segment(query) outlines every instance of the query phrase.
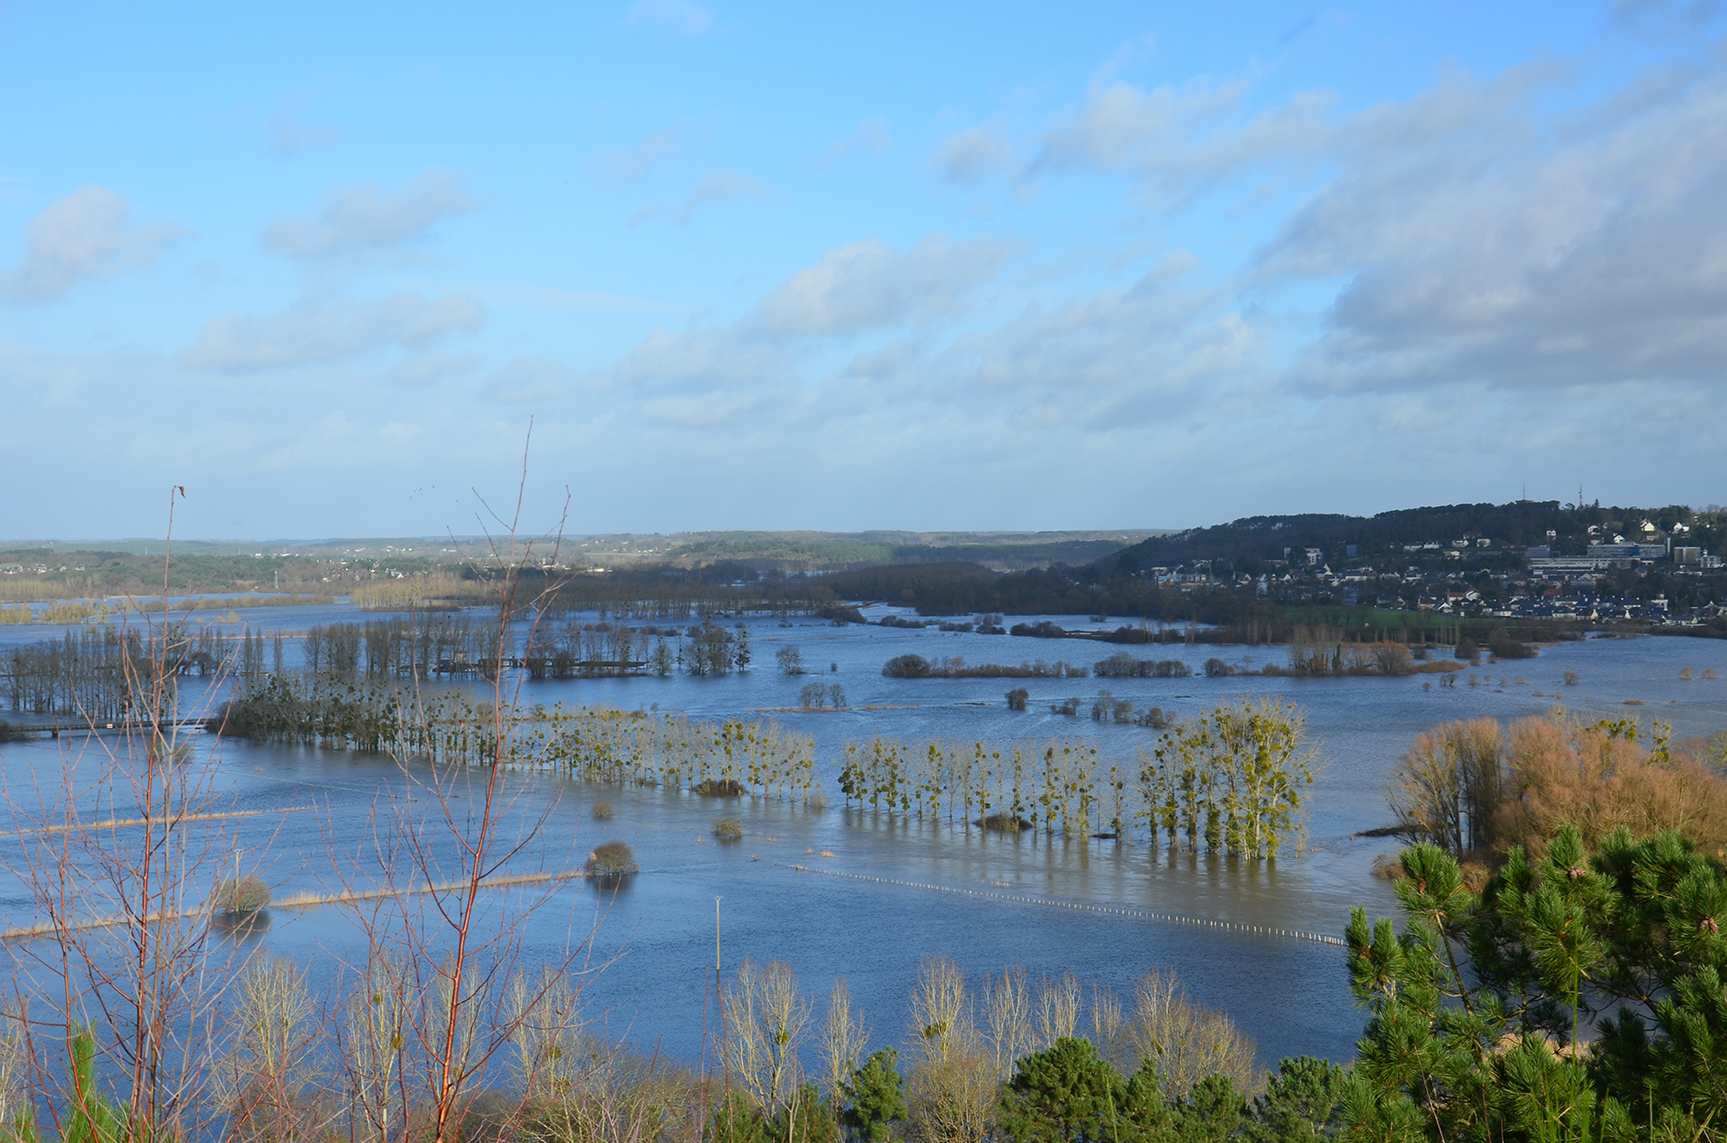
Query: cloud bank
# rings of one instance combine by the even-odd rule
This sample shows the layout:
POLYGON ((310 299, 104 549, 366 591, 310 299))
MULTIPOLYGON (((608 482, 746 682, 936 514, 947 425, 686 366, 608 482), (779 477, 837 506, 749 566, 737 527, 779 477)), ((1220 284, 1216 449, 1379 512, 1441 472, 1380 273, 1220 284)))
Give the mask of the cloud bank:
POLYGON ((461 175, 434 167, 404 184, 394 193, 384 193, 373 185, 333 189, 322 209, 312 214, 285 216, 267 224, 261 237, 266 247, 294 260, 334 258, 402 246, 422 239, 441 219, 477 210, 480 201, 468 190, 461 175))
POLYGON ((136 225, 131 222, 128 200, 106 187, 89 184, 48 205, 26 224, 24 256, 16 266, 0 273, 0 299, 23 303, 44 302, 60 297, 82 282, 106 279, 156 262, 171 243, 185 234, 179 227, 164 223, 136 225))

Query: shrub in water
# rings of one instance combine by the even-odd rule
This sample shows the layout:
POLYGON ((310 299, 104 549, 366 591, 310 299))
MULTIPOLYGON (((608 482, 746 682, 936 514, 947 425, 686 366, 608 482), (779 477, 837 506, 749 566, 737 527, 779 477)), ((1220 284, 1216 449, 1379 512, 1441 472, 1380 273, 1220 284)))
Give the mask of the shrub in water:
POLYGON ((901 678, 927 678, 931 672, 931 665, 924 657, 914 654, 903 654, 890 659, 882 670, 883 676, 901 678))
POLYGON ((613 840, 601 844, 592 851, 584 868, 588 875, 596 879, 616 879, 639 872, 639 867, 629 846, 621 840, 613 840))
POLYGON ((703 781, 694 787, 695 792, 704 796, 733 798, 742 796, 744 792, 742 784, 733 779, 710 779, 703 781))
POLYGON ((987 816, 977 823, 982 829, 1003 832, 1018 832, 1034 828, 1031 823, 1010 812, 1002 811, 987 816))
POLYGON ((611 820, 615 815, 615 805, 609 801, 598 801, 591 808, 591 815, 597 820, 611 820))
POLYGON ((1493 638, 1490 642, 1490 652, 1499 659, 1523 659, 1536 657, 1538 653, 1534 648, 1520 641, 1501 636, 1493 638))
POLYGON ((740 840, 745 834, 740 819, 733 817, 726 817, 713 820, 713 833, 719 840, 728 842, 740 840))
POLYGON ((1024 711, 1028 709, 1029 692, 1023 688, 1017 688, 1006 692, 1006 699, 1009 710, 1018 711, 1024 711))
POLYGON ((1579 678, 1576 672, 1572 670, 1566 670, 1564 673, 1564 684, 1568 686, 1574 686, 1579 684, 1579 678))
POLYGON ((218 883, 212 899, 212 910, 221 913, 245 913, 254 912, 267 906, 271 899, 271 890, 267 883, 255 875, 248 874, 237 877, 224 879, 218 883))

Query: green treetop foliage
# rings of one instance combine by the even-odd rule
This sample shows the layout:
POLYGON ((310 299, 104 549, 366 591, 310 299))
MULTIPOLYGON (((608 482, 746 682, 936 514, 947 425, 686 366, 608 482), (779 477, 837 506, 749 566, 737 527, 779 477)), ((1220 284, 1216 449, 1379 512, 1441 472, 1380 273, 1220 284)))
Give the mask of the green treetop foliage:
POLYGON ((875 1050, 842 1088, 846 1104, 840 1120, 855 1138, 865 1143, 885 1143, 890 1137, 892 1124, 904 1121, 908 1115, 901 1076, 897 1068, 897 1052, 891 1048, 875 1050))
POLYGON ((1720 1140, 1727 1132, 1727 946, 1718 930, 1727 913, 1727 871, 1670 831, 1639 842, 1620 829, 1589 854, 1574 827, 1566 826, 1535 863, 1519 847, 1478 896, 1465 889, 1457 860, 1425 843, 1403 851, 1398 892, 1405 922, 1400 935, 1388 919, 1370 925, 1364 911, 1355 909, 1347 932, 1352 989, 1371 1014, 1344 1102, 1349 1140, 1446 1140, 1616 1141, 1633 1139, 1720 1140), (1578 1045, 1585 1020, 1595 1024, 1600 1034, 1591 1045, 1578 1045))
MULTIPOLYGON (((1227 1076, 1215 1073, 1198 1081, 1185 1097, 1169 1105, 1162 1099, 1156 1065, 1149 1060, 1125 1080, 1088 1040, 1063 1037, 1046 1049, 1019 1060, 1013 1078, 1004 1086, 999 1105, 1001 1134, 1013 1143, 1221 1143, 1248 1130, 1270 1130, 1269 1122, 1251 1115, 1244 1099, 1227 1076)), ((1283 1135, 1265 1135, 1266 1139, 1284 1139, 1283 1135)))

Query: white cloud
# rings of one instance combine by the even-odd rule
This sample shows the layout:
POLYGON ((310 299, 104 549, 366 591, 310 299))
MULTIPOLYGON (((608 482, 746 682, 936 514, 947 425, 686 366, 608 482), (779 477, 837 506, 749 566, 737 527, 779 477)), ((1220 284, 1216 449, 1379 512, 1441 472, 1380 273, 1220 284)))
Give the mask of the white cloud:
POLYGON ((769 188, 752 177, 728 172, 715 172, 707 175, 685 199, 674 205, 657 202, 651 203, 634 213, 628 221, 633 225, 668 216, 681 223, 687 222, 699 209, 738 198, 764 199, 770 196, 769 188))
POLYGON ((1727 76, 1699 71, 1660 99, 1624 98, 1624 91, 1563 116, 1537 109, 1562 73, 1548 69, 1514 71, 1482 83, 1457 73, 1416 99, 1365 111, 1342 128, 1340 173, 1286 220, 1262 262, 1265 277, 1347 279, 1326 317, 1326 332, 1305 357, 1297 376, 1322 390, 1405 387, 1482 381, 1500 385, 1720 384, 1727 375, 1727 231, 1718 223, 1727 193, 1727 76))
POLYGON ((380 192, 376 186, 339 188, 331 192, 324 207, 315 214, 280 217, 267 225, 262 236, 266 246, 289 257, 304 259, 332 257, 403 245, 423 237, 440 219, 478 209, 479 200, 469 192, 461 175, 434 167, 408 181, 394 194, 380 192))
POLYGON ((310 126, 297 123, 286 114, 276 113, 268 119, 265 126, 274 153, 280 157, 287 157, 309 148, 329 143, 340 137, 340 128, 310 126))
POLYGON ((860 121, 856 129, 847 136, 832 143, 817 156, 816 165, 824 167, 845 156, 862 151, 881 153, 887 152, 891 146, 888 125, 884 119, 872 117, 860 121))
POLYGON ((943 141, 931 162, 936 171, 951 181, 960 182, 976 181, 1009 169, 1014 163, 1012 147, 996 129, 973 127, 952 134, 943 141))
POLYGON ((921 324, 962 313, 976 287, 997 277, 1011 247, 988 237, 956 241, 936 233, 902 253, 876 237, 827 251, 816 264, 800 270, 759 302, 757 322, 771 334, 790 337, 832 337, 912 323, 921 324))
POLYGON ((484 309, 464 295, 452 294, 434 299, 411 293, 398 293, 369 304, 339 304, 327 301, 309 302, 282 313, 262 315, 224 315, 207 322, 196 342, 183 356, 187 364, 201 369, 240 371, 322 364, 362 356, 393 346, 414 350, 425 349, 450 336, 478 331, 485 323, 484 309))
POLYGON ((687 0, 633 0, 627 20, 633 24, 652 24, 682 35, 698 35, 712 28, 713 18, 708 10, 687 0))
POLYGON ((628 185, 640 181, 656 167, 674 155, 689 132, 692 120, 679 120, 661 130, 648 133, 632 147, 623 151, 608 150, 600 153, 595 160, 597 178, 601 186, 611 188, 628 185))
POLYGON ((105 186, 87 185, 48 205, 26 225, 24 258, 13 268, 0 273, 0 299, 22 302, 45 301, 62 295, 80 282, 111 277, 156 261, 171 242, 186 233, 172 224, 132 225, 127 200, 105 186))
POLYGON ((1090 89, 1078 107, 1057 117, 1026 171, 1033 176, 1071 170, 1125 173, 1136 177, 1141 195, 1163 207, 1179 205, 1189 197, 1263 165, 1312 162, 1326 155, 1336 136, 1329 117, 1336 99, 1330 92, 1300 91, 1283 103, 1248 112, 1246 104, 1253 84, 1242 78, 1219 83, 1203 80, 1145 90, 1123 82, 1099 84, 1090 89))

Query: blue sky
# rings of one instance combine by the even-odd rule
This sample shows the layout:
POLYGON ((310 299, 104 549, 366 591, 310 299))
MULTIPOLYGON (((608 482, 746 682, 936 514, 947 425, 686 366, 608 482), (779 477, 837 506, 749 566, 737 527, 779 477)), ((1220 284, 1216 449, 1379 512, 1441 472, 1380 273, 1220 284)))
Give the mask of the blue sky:
POLYGON ((229 6, 0 2, 0 482, 0 538, 159 534, 171 485, 185 485, 180 535, 256 538, 471 532, 479 494, 513 502, 530 417, 529 519, 544 523, 568 495, 577 532, 744 528, 1040 529, 1182 526, 1262 512, 1353 511, 1520 496, 1646 503, 1721 501, 1721 430, 1727 319, 1727 20, 1713 5, 1436 3, 1324 9, 1299 4, 778 6, 698 0, 626 0, 609 4, 229 6))

